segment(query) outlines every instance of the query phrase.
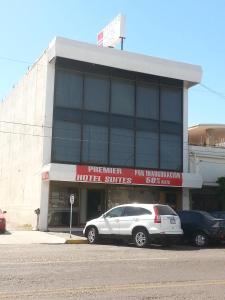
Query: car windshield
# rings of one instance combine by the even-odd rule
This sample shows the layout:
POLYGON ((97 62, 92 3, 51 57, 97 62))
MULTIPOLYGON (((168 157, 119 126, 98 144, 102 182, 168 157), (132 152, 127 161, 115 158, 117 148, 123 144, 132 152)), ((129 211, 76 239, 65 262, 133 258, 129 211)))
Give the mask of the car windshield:
POLYGON ((225 219, 225 212, 224 211, 221 211, 217 212, 212 212, 211 215, 216 218, 221 218, 225 219))
POLYGON ((203 211, 201 211, 202 215, 203 215, 207 218, 213 220, 215 217, 210 214, 210 213, 203 211))

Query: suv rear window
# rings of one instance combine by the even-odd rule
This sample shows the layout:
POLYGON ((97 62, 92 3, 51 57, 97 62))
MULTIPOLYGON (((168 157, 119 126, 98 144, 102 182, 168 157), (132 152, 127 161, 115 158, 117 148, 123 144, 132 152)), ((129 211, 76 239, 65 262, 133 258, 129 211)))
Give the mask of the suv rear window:
POLYGON ((155 206, 158 210, 159 215, 177 215, 175 211, 169 206, 165 205, 155 205, 155 206))

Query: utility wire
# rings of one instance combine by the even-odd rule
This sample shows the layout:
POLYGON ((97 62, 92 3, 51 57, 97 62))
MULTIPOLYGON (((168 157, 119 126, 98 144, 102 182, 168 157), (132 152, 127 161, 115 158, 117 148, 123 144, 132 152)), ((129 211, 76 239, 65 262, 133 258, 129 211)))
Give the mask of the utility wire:
POLYGON ((201 86, 211 93, 212 93, 224 99, 225 101, 225 95, 220 92, 217 91, 213 89, 202 83, 200 83, 201 86))
POLYGON ((32 63, 27 61, 16 59, 11 58, 7 57, 4 57, 0 56, 0 60, 5 60, 15 62, 27 64, 34 64, 32 63))

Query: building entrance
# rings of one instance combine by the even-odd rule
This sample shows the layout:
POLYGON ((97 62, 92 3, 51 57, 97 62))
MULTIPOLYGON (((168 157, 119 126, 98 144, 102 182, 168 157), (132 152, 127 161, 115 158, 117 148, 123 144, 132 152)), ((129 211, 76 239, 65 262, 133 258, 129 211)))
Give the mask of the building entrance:
POLYGON ((95 190, 91 189, 87 191, 87 220, 88 220, 99 217, 105 210, 105 191, 103 190, 95 190))

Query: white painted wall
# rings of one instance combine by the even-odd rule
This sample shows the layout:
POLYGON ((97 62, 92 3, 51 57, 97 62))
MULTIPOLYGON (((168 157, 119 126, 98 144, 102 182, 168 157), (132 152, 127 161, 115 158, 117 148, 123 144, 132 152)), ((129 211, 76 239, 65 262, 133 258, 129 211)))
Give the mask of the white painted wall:
MULTIPOLYGON (((42 186, 41 175, 44 143, 50 144, 51 138, 51 128, 44 128, 45 124, 47 124, 45 110, 46 88, 47 69, 48 63, 46 54, 43 55, 33 66, 16 86, 8 97, 2 102, 0 102, 0 207, 7 210, 7 221, 23 225, 36 226, 36 216, 33 209, 40 207, 41 191, 41 184, 42 186)), ((52 127, 50 121, 48 126, 52 127)), ((44 160, 49 160, 49 157, 44 160)))
POLYGON ((216 186, 216 180, 220 177, 225 176, 225 148, 206 147, 198 146, 189 146, 189 154, 190 168, 190 172, 197 173, 201 174, 203 178, 203 185, 212 186, 216 186))
POLYGON ((117 49, 102 47, 97 47, 97 45, 86 43, 60 37, 56 37, 51 42, 48 49, 49 62, 57 56, 87 62, 123 69, 138 72, 182 80, 186 82, 189 87, 201 81, 202 74, 202 70, 200 66, 179 62, 169 60, 140 54, 123 51, 117 49))

